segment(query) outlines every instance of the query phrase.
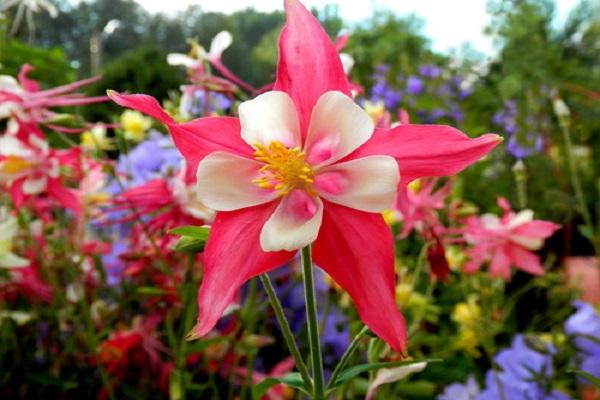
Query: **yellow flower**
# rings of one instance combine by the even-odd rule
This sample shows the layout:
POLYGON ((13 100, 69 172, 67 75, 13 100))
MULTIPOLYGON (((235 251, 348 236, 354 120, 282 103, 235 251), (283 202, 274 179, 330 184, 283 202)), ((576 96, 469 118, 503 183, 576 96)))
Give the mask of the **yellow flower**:
POLYGON ((383 101, 372 102, 368 100, 366 100, 363 105, 364 109, 375 124, 384 116, 386 109, 383 101))
POLYGON ((122 129, 123 129, 125 139, 135 142, 139 142, 145 139, 147 131, 151 128, 152 124, 151 119, 136 111, 131 110, 127 110, 122 113, 120 120, 122 129))
POLYGON ((106 128, 102 125, 94 125, 91 129, 86 131, 82 133, 81 138, 81 146, 89 150, 110 150, 114 148, 114 144, 112 140, 106 136, 106 128))
POLYGON ((401 283, 396 286, 396 292, 395 290, 397 304, 401 307, 403 307, 406 305, 413 294, 413 288, 412 284, 408 283, 401 283))
POLYGON ((459 247, 450 245, 446 247, 445 252, 446 259, 448 260, 449 266, 452 271, 460 271, 466 260, 467 259, 465 253, 459 247))
POLYGON ((457 323, 458 323, 461 329, 470 329, 474 328, 478 326, 481 315, 481 309, 477 303, 477 299, 476 296, 469 296, 467 302, 457 303, 452 313, 452 319, 457 323))
POLYGON ((460 349, 467 351, 471 355, 475 357, 479 357, 480 353, 477 349, 480 343, 480 340, 478 336, 476 331, 471 329, 467 329, 465 330, 461 330, 455 342, 455 346, 460 349))

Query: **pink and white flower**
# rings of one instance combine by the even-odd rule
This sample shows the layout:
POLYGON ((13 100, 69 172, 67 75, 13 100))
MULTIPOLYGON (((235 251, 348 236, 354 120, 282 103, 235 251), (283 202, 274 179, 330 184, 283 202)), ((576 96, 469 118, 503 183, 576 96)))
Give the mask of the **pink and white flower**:
POLYGON ((533 220, 533 211, 527 209, 516 213, 512 211, 509 203, 505 198, 499 197, 497 201, 499 206, 505 211, 502 217, 491 214, 470 217, 466 220, 465 233, 465 240, 473 246, 466 252, 470 259, 464 266, 465 272, 474 272, 480 269, 485 262, 489 262, 490 275, 502 277, 506 280, 510 279, 512 266, 534 275, 542 275, 544 270, 539 257, 534 252, 542 247, 545 239, 551 236, 561 226, 549 221, 533 220))
POLYGON ((200 337, 212 329, 243 283, 255 276, 279 267, 291 259, 301 247, 312 244, 314 262, 325 270, 353 298, 361 318, 373 331, 398 351, 406 350, 406 329, 404 319, 395 302, 394 244, 392 235, 379 212, 392 205, 399 184, 406 184, 419 177, 455 174, 487 153, 501 141, 497 135, 486 135, 473 140, 451 127, 430 125, 403 125, 390 129, 375 129, 369 117, 350 97, 350 86, 335 47, 315 17, 296 0, 286 0, 287 21, 280 38, 277 77, 273 90, 241 104, 238 118, 209 116, 178 125, 150 96, 109 93, 116 103, 150 114, 167 125, 177 146, 186 159, 191 171, 197 171, 197 183, 201 202, 218 211, 204 253, 204 274, 199 293, 199 320, 191 336, 200 337))

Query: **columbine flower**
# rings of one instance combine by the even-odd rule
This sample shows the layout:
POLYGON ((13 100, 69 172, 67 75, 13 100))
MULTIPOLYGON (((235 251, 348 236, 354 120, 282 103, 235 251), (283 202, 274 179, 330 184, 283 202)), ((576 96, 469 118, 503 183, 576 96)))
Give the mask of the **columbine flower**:
POLYGON ((89 78, 46 90, 40 90, 39 83, 28 78, 27 74, 34 69, 26 63, 21 69, 18 76, 18 81, 8 75, 0 75, 0 120, 8 118, 15 118, 21 122, 50 123, 57 114, 49 110, 49 107, 56 107, 80 105, 106 101, 106 96, 94 97, 88 97, 84 95, 72 92, 84 86, 97 81, 100 77, 89 78))
POLYGON ((125 139, 135 142, 140 142, 146 138, 146 134, 152 125, 152 120, 138 112, 130 110, 125 110, 120 117, 121 128, 123 129, 125 139))
POLYGON ((25 267, 29 265, 29 260, 18 256, 12 251, 13 247, 13 239, 17 233, 18 227, 16 219, 9 216, 0 223, 0 268, 14 268, 25 267))
POLYGON ((403 125, 390 130, 374 130, 369 116, 351 100, 349 85, 336 49, 319 23, 297 0, 286 0, 287 22, 280 39, 279 65, 274 90, 242 104, 239 109, 240 119, 227 117, 203 118, 179 125, 150 96, 109 94, 117 103, 150 114, 167 125, 192 171, 196 170, 200 199, 208 206, 218 210, 204 254, 204 277, 199 293, 199 320, 191 334, 192 338, 202 336, 211 330, 241 285, 251 278, 280 266, 291 259, 299 248, 313 243, 313 258, 353 299, 364 322, 396 350, 406 350, 405 322, 394 301, 394 259, 393 238, 380 213, 393 203, 401 175, 405 184, 419 177, 454 174, 487 153, 500 141, 498 135, 488 135, 472 140, 457 130, 444 126, 403 125))
POLYGON ((473 216, 467 219, 465 231, 465 240, 474 246, 467 251, 470 260, 464 266, 465 272, 473 272, 479 269, 484 262, 490 261, 490 275, 499 276, 506 280, 510 279, 510 270, 511 264, 530 274, 539 275, 545 273, 540 261, 540 257, 532 252, 539 249, 543 246, 544 240, 551 236, 560 226, 551 222, 542 220, 533 220, 533 210, 524 210, 514 214, 506 199, 499 197, 498 204, 504 211, 504 215, 500 218, 492 214, 485 214, 480 217, 473 216))
POLYGON ((74 191, 65 187, 61 180, 61 168, 77 169, 79 164, 79 149, 59 150, 51 149, 46 141, 34 135, 29 136, 27 143, 11 135, 0 136, 0 184, 6 185, 10 190, 10 195, 16 207, 21 207, 28 199, 45 193, 62 206, 77 212, 81 211, 81 206, 74 191))

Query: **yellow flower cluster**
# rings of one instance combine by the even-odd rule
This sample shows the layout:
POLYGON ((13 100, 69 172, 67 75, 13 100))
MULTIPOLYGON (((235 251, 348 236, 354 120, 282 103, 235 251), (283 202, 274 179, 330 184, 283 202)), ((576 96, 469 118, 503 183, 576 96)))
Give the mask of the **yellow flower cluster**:
POLYGON ((477 349, 480 343, 479 330, 481 319, 481 309, 478 304, 478 300, 475 295, 471 295, 466 302, 457 303, 452 313, 452 320, 458 324, 459 332, 455 344, 457 348, 465 350, 471 355, 475 357, 480 356, 480 352, 477 349))
POLYGON ((125 139, 135 142, 140 142, 145 139, 147 131, 152 127, 152 120, 139 112, 131 110, 125 110, 120 118, 121 127, 124 133, 125 139))

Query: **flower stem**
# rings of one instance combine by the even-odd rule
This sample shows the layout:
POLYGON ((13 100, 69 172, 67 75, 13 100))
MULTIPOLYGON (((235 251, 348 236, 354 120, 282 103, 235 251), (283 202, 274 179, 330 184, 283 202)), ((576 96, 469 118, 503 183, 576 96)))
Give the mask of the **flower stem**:
MULTIPOLYGON (((593 221, 587 206, 585 198, 573 155, 573 148, 570 129, 570 123, 568 118, 560 118, 559 121, 563 136, 565 151, 565 155, 570 176, 572 186, 579 211, 585 225, 591 232, 595 233, 593 221)), ((588 238, 592 245, 597 256, 600 256, 600 246, 597 242, 597 238, 594 233, 593 237, 588 238)))
POLYGON ((312 391, 312 380, 309 374, 308 369, 303 359, 295 341, 293 332, 292 332, 287 319, 285 316, 282 305, 277 297, 273 286, 269 276, 265 274, 258 276, 267 293, 270 302, 281 329, 284 339, 289 350, 295 361, 296 366, 302 377, 308 391, 312 391))
POLYGON ((327 390, 332 389, 338 376, 342 371, 358 347, 362 338, 368 331, 368 327, 364 326, 354 338, 333 371, 327 386, 327 390))
POLYGON ((306 246, 302 250, 301 254, 306 308, 308 332, 309 338, 310 353, 312 364, 312 370, 314 382, 313 387, 313 400, 324 400, 324 379, 322 358, 319 334, 319 330, 317 314, 316 299, 314 286, 313 269, 311 258, 311 251, 310 246, 306 246))

